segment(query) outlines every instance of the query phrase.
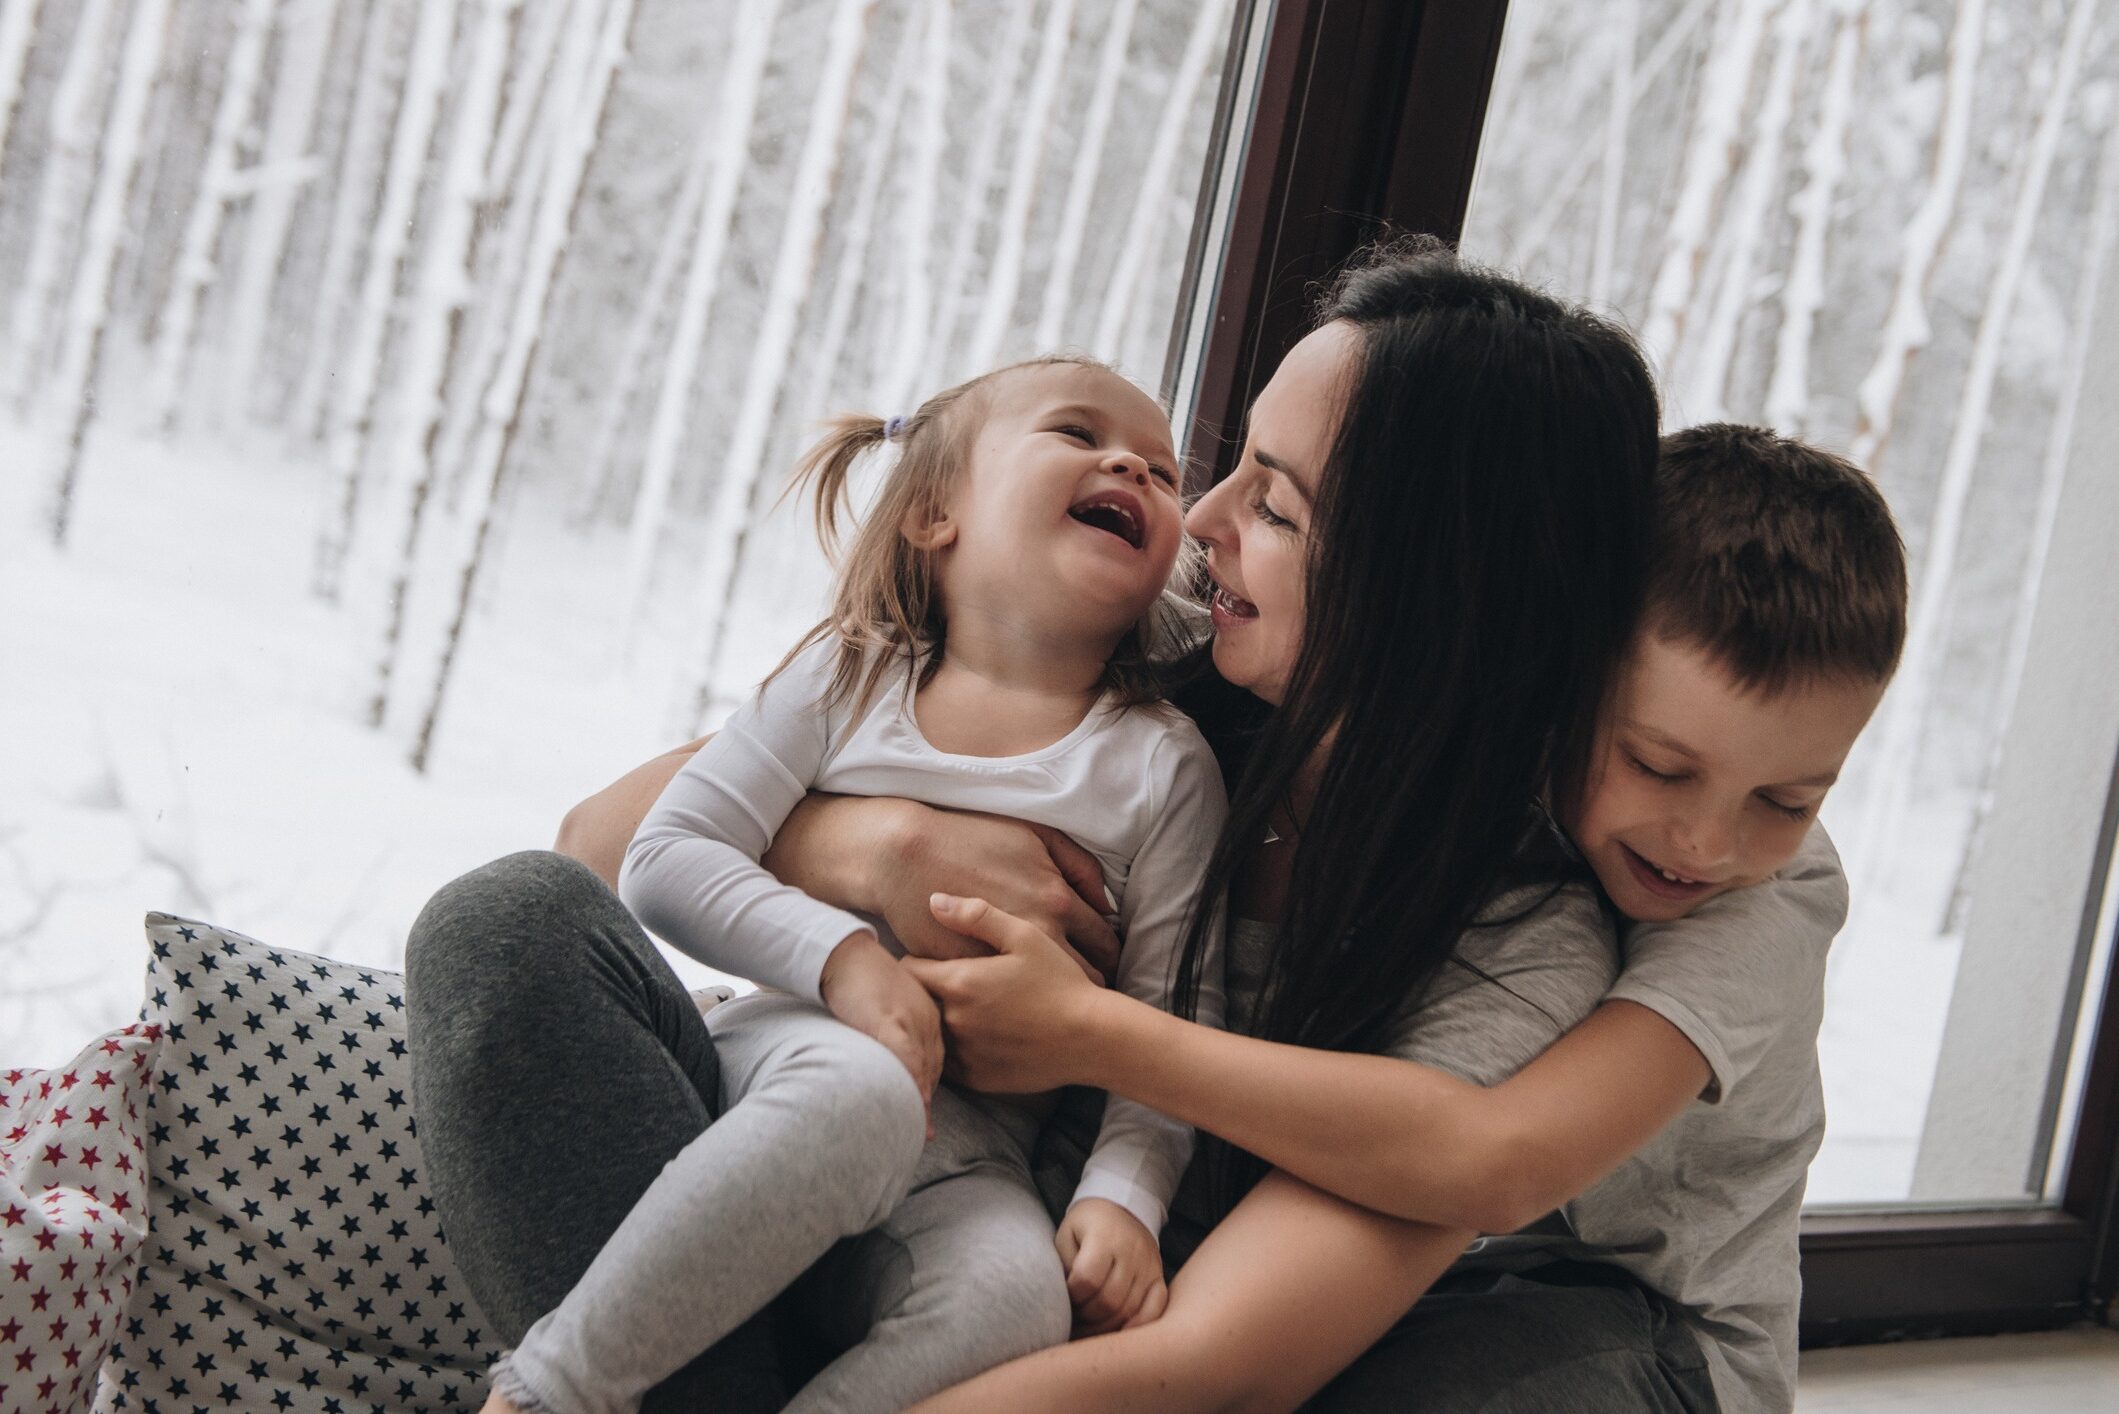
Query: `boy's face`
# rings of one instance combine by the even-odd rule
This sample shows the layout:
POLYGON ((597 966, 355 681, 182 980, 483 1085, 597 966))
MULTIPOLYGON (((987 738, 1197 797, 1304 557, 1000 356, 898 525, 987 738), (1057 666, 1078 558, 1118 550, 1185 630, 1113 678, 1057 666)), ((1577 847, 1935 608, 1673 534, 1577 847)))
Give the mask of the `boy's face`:
POLYGON ((1882 682, 1830 679, 1799 683, 1772 695, 1743 690, 1703 649, 1649 632, 1640 633, 1629 653, 1610 712, 1602 724, 1584 802, 1566 826, 1620 912, 1637 921, 1666 921, 1683 917, 1708 898, 1769 878, 1793 858, 1855 740, 1882 697, 1882 682))

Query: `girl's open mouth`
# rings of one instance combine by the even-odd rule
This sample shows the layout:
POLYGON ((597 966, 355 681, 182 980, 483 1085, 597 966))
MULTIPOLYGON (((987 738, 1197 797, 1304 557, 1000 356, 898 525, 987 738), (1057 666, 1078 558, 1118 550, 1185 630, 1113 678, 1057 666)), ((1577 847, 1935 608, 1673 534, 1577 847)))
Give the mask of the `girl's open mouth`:
POLYGON ((1688 900, 1700 897, 1716 887, 1710 882, 1690 879, 1657 866, 1630 848, 1620 844, 1631 874, 1643 888, 1658 896, 1675 900, 1688 900))
POLYGON ((1123 492, 1112 491, 1095 496, 1069 508, 1068 514, 1075 521, 1118 538, 1134 549, 1139 550, 1144 542, 1143 511, 1138 501, 1123 492))

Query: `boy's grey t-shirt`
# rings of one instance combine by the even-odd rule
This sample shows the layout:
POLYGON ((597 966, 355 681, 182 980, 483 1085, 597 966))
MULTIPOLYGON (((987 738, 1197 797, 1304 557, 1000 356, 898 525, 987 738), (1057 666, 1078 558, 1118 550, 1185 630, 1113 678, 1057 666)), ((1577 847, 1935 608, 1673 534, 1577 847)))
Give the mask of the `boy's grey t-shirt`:
MULTIPOLYGON (((1405 1009, 1382 1049, 1384 1053, 1433 1066, 1480 1085, 1494 1085, 1517 1072, 1598 1006, 1617 973, 1616 941, 1610 917, 1587 882, 1507 889, 1482 912, 1482 922, 1462 933, 1452 957, 1417 1000, 1405 1009)), ((1223 954, 1227 1029, 1248 1033, 1265 981, 1275 932, 1269 925, 1239 918, 1230 924, 1223 954)), ((1175 1265, 1221 1215, 1204 1164, 1194 1161, 1172 1206, 1181 1230, 1165 1233, 1165 1250, 1175 1265)))
POLYGON ((1775 1414, 1793 1408, 1800 1290, 1799 1219, 1808 1168, 1821 1142, 1826 1117, 1817 1054, 1828 946, 1847 916, 1847 886, 1838 857, 1822 827, 1815 827, 1795 860, 1768 881, 1712 899, 1681 921, 1630 926, 1624 934, 1622 970, 1608 997, 1647 1006, 1681 1030, 1712 1067, 1708 1089, 1650 1143, 1565 1209, 1579 1240, 1555 1242, 1546 1254, 1615 1263, 1671 1299, 1699 1337, 1723 1414, 1775 1414))

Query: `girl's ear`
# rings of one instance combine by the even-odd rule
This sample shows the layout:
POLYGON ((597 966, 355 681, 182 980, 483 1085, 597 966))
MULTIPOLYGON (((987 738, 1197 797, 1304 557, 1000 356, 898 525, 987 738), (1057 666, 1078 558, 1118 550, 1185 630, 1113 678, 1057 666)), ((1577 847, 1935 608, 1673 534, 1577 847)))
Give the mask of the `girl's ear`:
POLYGON ((901 536, 915 549, 929 553, 941 550, 954 543, 958 533, 958 526, 946 509, 930 510, 924 507, 915 507, 907 512, 900 524, 901 536))

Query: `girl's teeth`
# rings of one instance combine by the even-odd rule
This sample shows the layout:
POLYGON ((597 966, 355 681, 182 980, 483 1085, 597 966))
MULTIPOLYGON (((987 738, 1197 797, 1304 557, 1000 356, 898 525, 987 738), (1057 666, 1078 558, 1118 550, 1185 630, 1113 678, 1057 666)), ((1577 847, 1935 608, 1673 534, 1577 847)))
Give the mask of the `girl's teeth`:
POLYGON ((1688 885, 1695 883, 1696 881, 1679 876, 1666 869, 1659 869, 1658 872, 1668 881, 1679 884, 1688 885))

